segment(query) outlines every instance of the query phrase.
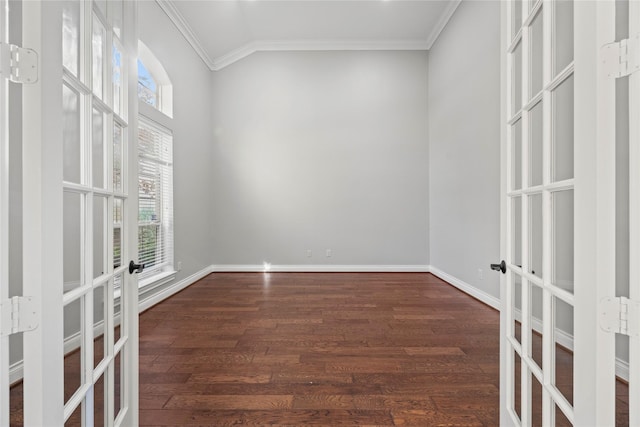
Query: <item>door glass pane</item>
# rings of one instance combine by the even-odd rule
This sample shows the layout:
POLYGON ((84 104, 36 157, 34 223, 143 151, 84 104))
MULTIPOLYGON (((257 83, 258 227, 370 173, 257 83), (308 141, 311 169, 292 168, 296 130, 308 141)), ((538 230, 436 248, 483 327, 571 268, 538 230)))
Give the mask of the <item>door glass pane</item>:
POLYGON ((83 284, 83 246, 82 225, 83 211, 82 196, 78 193, 64 192, 63 199, 63 265, 64 287, 65 292, 75 289, 83 284))
POLYGON ((104 397, 106 384, 104 380, 104 375, 101 375, 99 379, 95 382, 94 387, 94 427, 102 427, 108 425, 105 418, 106 417, 105 408, 105 401, 104 397))
POLYGON ((63 112, 63 143, 64 151, 63 156, 64 168, 63 177, 65 181, 77 183, 81 183, 81 154, 82 152, 80 134, 80 112, 79 108, 80 102, 79 94, 68 86, 63 84, 62 96, 63 112))
POLYGON ((105 179, 104 179, 106 167, 105 166, 106 157, 105 153, 104 134, 104 114, 100 111, 94 108, 92 116, 92 146, 93 168, 93 186, 99 188, 105 188, 105 179))
POLYGON ((93 307, 94 313, 94 325, 102 325, 102 328, 94 328, 94 368, 100 364, 104 358, 104 355, 107 353, 106 348, 107 343, 103 333, 103 329, 105 326, 105 316, 106 308, 105 310, 106 296, 106 286, 101 285, 94 288, 93 299, 94 303, 93 307))
POLYGON ((83 358, 84 351, 82 335, 83 331, 81 319, 82 317, 82 297, 71 302, 64 307, 64 336, 66 342, 78 343, 64 356, 64 400, 65 404, 81 386, 84 379, 83 371, 83 358))
POLYGON ((82 424, 82 404, 80 404, 65 422, 64 427, 74 427, 81 426, 82 424))
POLYGON ((514 317, 514 329, 513 333, 516 340, 521 344, 522 330, 522 325, 520 320, 522 313, 522 279, 520 275, 515 273, 512 273, 513 293, 512 310, 514 317))
POLYGON ((92 85, 93 91, 98 97, 103 98, 104 77, 104 58, 106 35, 106 31, 103 25, 98 18, 94 15, 93 23, 92 46, 92 78, 93 82, 92 85))
POLYGON ((122 0, 112 0, 108 3, 111 7, 111 12, 113 29, 114 33, 118 38, 122 38, 123 11, 123 4, 122 0))
POLYGON ((512 127, 512 176, 512 187, 513 191, 522 189, 522 120, 518 120, 512 127))
POLYGON ((115 113, 122 116, 123 108, 122 104, 123 102, 122 68, 122 49, 118 47, 118 43, 114 41, 112 50, 113 50, 112 66, 113 94, 113 108, 115 113))
POLYGON ((542 90, 543 82, 543 14, 540 10, 531 25, 531 56, 530 60, 531 74, 530 97, 534 96, 542 90))
POLYGON ((554 322, 554 344, 555 374, 554 383, 556 387, 568 401, 569 403, 573 404, 573 352, 568 349, 574 335, 574 310, 572 306, 557 298, 553 298, 554 322))
POLYGON ((554 74, 558 73, 568 66, 573 61, 574 49, 574 11, 573 0, 558 0, 553 2, 555 15, 554 24, 555 35, 554 42, 554 74))
POLYGON ((519 43, 512 54, 512 59, 513 63, 512 66, 512 105, 511 116, 515 115, 522 107, 522 43, 519 43))
POLYGON ((542 357, 543 351, 542 347, 543 335, 543 289, 537 286, 538 285, 531 284, 530 301, 530 310, 531 344, 531 356, 535 363, 542 369, 542 357))
POLYGON ((569 420, 566 417, 562 411, 558 406, 555 406, 555 427, 571 427, 573 426, 569 420))
POLYGON ((522 210, 521 197, 515 197, 511 199, 512 203, 512 265, 522 266, 522 210))
POLYGON ((522 0, 513 0, 511 3, 512 7, 511 12, 512 10, 512 40, 521 28, 522 22, 522 0))
POLYGON ((513 350, 514 358, 514 382, 513 405, 514 411, 520 420, 522 419, 521 411, 522 381, 521 383, 522 370, 522 366, 521 359, 517 352, 513 350))
POLYGON ((541 383, 538 380, 536 376, 529 372, 531 379, 532 394, 531 398, 531 427, 543 427, 542 419, 543 421, 542 412, 542 405, 543 391, 541 383))
MULTIPOLYGON (((123 307, 126 303, 126 300, 120 291, 118 289, 118 294, 122 296, 119 300, 119 302, 114 305, 114 344, 117 344, 121 337, 122 331, 125 325, 124 324, 125 318, 121 315, 125 312, 123 307)), ((120 287, 123 282, 123 275, 117 275, 115 281, 120 287)))
POLYGON ((573 190, 566 190, 552 193, 552 283, 556 286, 571 292, 573 292, 574 286, 574 197, 573 190))
POLYGON ((123 147, 122 141, 123 129, 119 124, 115 123, 114 125, 113 146, 113 182, 114 192, 123 192, 122 171, 123 147))
POLYGON ((102 16, 106 17, 107 10, 106 12, 107 4, 107 0, 94 0, 95 4, 96 4, 99 11, 101 12, 102 16))
POLYGON ((530 136, 529 159, 529 186, 537 186, 543 184, 543 162, 542 158, 543 154, 543 112, 542 103, 539 103, 534 106, 529 115, 530 123, 530 136))
POLYGON ((530 273, 542 278, 542 246, 543 242, 542 221, 542 194, 537 194, 529 197, 529 242, 530 246, 529 255, 529 273, 530 273))
POLYGON ((123 378, 123 364, 122 351, 115 356, 114 362, 114 373, 115 371, 114 380, 114 420, 118 415, 123 405, 122 401, 124 397, 123 388, 124 383, 123 378))
POLYGON ((113 259, 114 269, 119 268, 122 264, 122 239, 123 217, 123 199, 114 199, 114 219, 113 242, 113 259))
POLYGON ((62 32, 62 44, 63 66, 77 78, 79 70, 79 39, 80 17, 80 2, 76 0, 74 1, 65 1, 63 5, 62 32))
POLYGON ((553 116, 552 163, 553 167, 552 172, 552 181, 558 181, 573 178, 574 174, 574 80, 572 75, 560 85, 553 93, 553 116))
POLYGON ((94 260, 94 272, 93 277, 96 278, 107 273, 107 254, 106 250, 107 238, 107 198, 100 196, 94 196, 94 210, 93 214, 94 218, 94 233, 93 238, 94 260))

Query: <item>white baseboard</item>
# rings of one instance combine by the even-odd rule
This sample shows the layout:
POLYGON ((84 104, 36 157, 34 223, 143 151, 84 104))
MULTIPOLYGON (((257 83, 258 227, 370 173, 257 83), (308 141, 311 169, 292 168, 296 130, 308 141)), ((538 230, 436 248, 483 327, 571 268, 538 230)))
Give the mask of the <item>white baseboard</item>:
POLYGON ((434 275, 482 302, 487 305, 499 311, 500 311, 501 304, 499 299, 447 273, 433 266, 429 266, 429 271, 434 275))
POLYGON ((212 265, 212 272, 429 272, 429 267, 425 265, 263 265, 253 265, 228 264, 224 265, 212 265))
POLYGON ((178 292, 179 292, 192 284, 208 275, 213 271, 211 265, 205 268, 180 281, 173 284, 160 292, 151 294, 145 298, 145 294, 144 289, 141 295, 139 302, 139 312, 144 311, 166 299, 178 292))
POLYGON ((616 358, 616 375, 620 378, 628 382, 629 382, 629 363, 619 358, 616 358))

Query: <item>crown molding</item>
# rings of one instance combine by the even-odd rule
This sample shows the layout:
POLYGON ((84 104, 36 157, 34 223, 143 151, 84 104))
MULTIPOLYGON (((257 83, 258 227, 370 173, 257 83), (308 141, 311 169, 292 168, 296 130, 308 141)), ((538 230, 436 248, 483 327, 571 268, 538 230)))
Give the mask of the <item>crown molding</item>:
POLYGON ((381 51, 386 50, 429 50, 435 42, 454 13, 462 0, 453 0, 442 15, 436 26, 426 41, 420 40, 380 40, 376 41, 360 40, 351 41, 341 40, 260 40, 250 42, 228 53, 212 59, 207 53, 201 42, 186 20, 176 7, 172 0, 156 0, 156 2, 165 13, 211 71, 218 71, 254 53, 264 51, 342 51, 373 50, 381 51))
POLYGON ((209 69, 213 70, 214 63, 207 53, 199 39, 194 32, 183 16, 178 10, 171 0, 156 0, 156 2, 169 18, 202 60, 209 69))
POLYGON ((431 48, 436 41, 455 12, 462 1, 463 0, 455 0, 450 2, 446 10, 444 11, 435 27, 427 39, 427 50, 431 49, 431 48))
POLYGON ((354 41, 334 40, 261 40, 251 42, 243 46, 224 55, 214 59, 213 64, 212 71, 218 71, 256 52, 273 51, 389 51, 399 51, 403 50, 408 51, 428 50, 428 45, 426 41, 404 40, 354 41))

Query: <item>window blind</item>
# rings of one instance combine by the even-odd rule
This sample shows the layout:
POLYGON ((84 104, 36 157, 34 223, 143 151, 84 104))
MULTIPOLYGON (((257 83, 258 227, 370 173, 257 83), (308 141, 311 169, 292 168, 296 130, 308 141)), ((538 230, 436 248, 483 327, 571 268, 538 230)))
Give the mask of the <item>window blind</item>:
POLYGON ((140 275, 140 280, 148 278, 164 272, 173 270, 173 154, 172 148, 173 140, 171 132, 141 115, 139 121, 139 135, 138 139, 139 157, 138 185, 139 196, 138 241, 138 262, 145 264, 145 269, 140 275))

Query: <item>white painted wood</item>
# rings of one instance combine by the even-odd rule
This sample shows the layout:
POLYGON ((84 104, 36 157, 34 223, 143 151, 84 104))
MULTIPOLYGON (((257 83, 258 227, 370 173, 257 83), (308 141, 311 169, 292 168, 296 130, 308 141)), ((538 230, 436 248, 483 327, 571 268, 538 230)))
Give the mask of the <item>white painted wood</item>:
POLYGON ((576 375, 574 379, 575 425, 614 425, 614 366, 608 367, 607 359, 615 360, 613 336, 608 336, 599 326, 596 315, 600 298, 605 296, 606 288, 615 285, 609 263, 616 247, 610 240, 610 228, 615 217, 609 210, 616 205, 607 199, 612 192, 611 161, 603 151, 610 150, 603 138, 609 139, 611 134, 603 135, 603 121, 609 121, 608 130, 614 129, 606 111, 612 101, 610 95, 611 89, 603 82, 598 65, 599 48, 606 39, 613 40, 614 34, 611 27, 614 18, 612 13, 613 2, 575 2, 575 68, 580 71, 575 73, 575 139, 580 142, 580 148, 575 151, 575 211, 581 213, 575 217, 575 282, 580 285, 575 288, 574 372, 592 372, 592 375, 576 375), (600 24, 607 22, 605 28, 600 24))
MULTIPOLYGON (((629 232, 630 240, 630 263, 629 282, 630 300, 640 301, 640 266, 638 262, 634 262, 640 255, 640 72, 636 72, 629 76, 629 155, 630 161, 629 176, 630 228, 629 232)), ((640 337, 630 337, 629 362, 628 378, 629 382, 629 425, 640 425, 640 406, 632 402, 640 402, 640 337)), ((629 1, 629 33, 632 37, 640 34, 640 3, 636 1, 629 1)))
MULTIPOLYGON (((9 248, 8 241, 9 227, 8 223, 9 213, 9 189, 8 185, 9 171, 9 155, 8 80, 6 76, 0 75, 0 301, 7 300, 9 296, 8 253, 9 248)), ((10 382, 9 373, 9 336, 2 336, 0 340, 0 426, 9 426, 9 386, 10 382)), ((8 0, 1 0, 0 5, 0 43, 8 43, 8 0)), ((0 319, 5 318, 4 306, 0 311, 0 319)))
MULTIPOLYGON (((513 334, 513 325, 512 321, 514 314, 511 306, 512 296, 511 272, 506 275, 501 275, 500 284, 500 357, 501 362, 500 369, 500 426, 515 426, 515 416, 510 403, 513 395, 514 383, 513 373, 514 369, 514 359, 512 347, 507 337, 513 334)), ((508 11, 509 7, 504 1, 501 6, 500 68, 501 84, 500 120, 506 120, 509 113, 508 103, 510 99, 508 61, 505 48, 509 43, 508 11)), ((501 217, 500 232, 500 246, 501 260, 509 259, 511 247, 508 230, 511 225, 509 202, 508 197, 500 197, 500 213, 501 217)), ((509 176, 509 167, 508 156, 510 152, 508 145, 509 138, 506 126, 500 125, 500 148, 501 166, 500 195, 505 194, 510 190, 507 180, 509 176)))
MULTIPOLYGON (((125 233, 123 233, 123 247, 125 256, 122 260, 137 259, 138 249, 138 165, 138 151, 137 147, 138 135, 137 62, 138 40, 138 2, 124 2, 125 38, 122 43, 126 54, 125 71, 125 91, 128 95, 126 103, 128 122, 127 134, 128 142, 123 169, 123 174, 129 174, 124 185, 128 192, 128 202, 125 211, 125 233)), ((121 334, 127 337, 126 345, 122 353, 122 378, 124 398, 122 407, 127 409, 120 420, 116 420, 115 425, 130 426, 138 425, 139 413, 138 399, 139 395, 138 366, 138 340, 139 336, 138 321, 139 306, 138 281, 137 274, 130 275, 126 272, 121 292, 121 305, 126 324, 121 334)))
POLYGON ((23 2, 23 45, 28 46, 39 53, 40 69, 48 72, 41 72, 37 84, 23 86, 23 192, 30 196, 23 198, 23 223, 31 225, 23 229, 23 257, 25 261, 23 275, 23 294, 37 297, 39 313, 39 326, 35 331, 24 334, 24 386, 25 400, 24 420, 26 426, 53 425, 62 425, 63 378, 61 372, 63 361, 63 318, 61 297, 62 293, 62 208, 62 135, 61 88, 62 74, 61 47, 58 43, 62 19, 61 4, 57 2, 23 2))

